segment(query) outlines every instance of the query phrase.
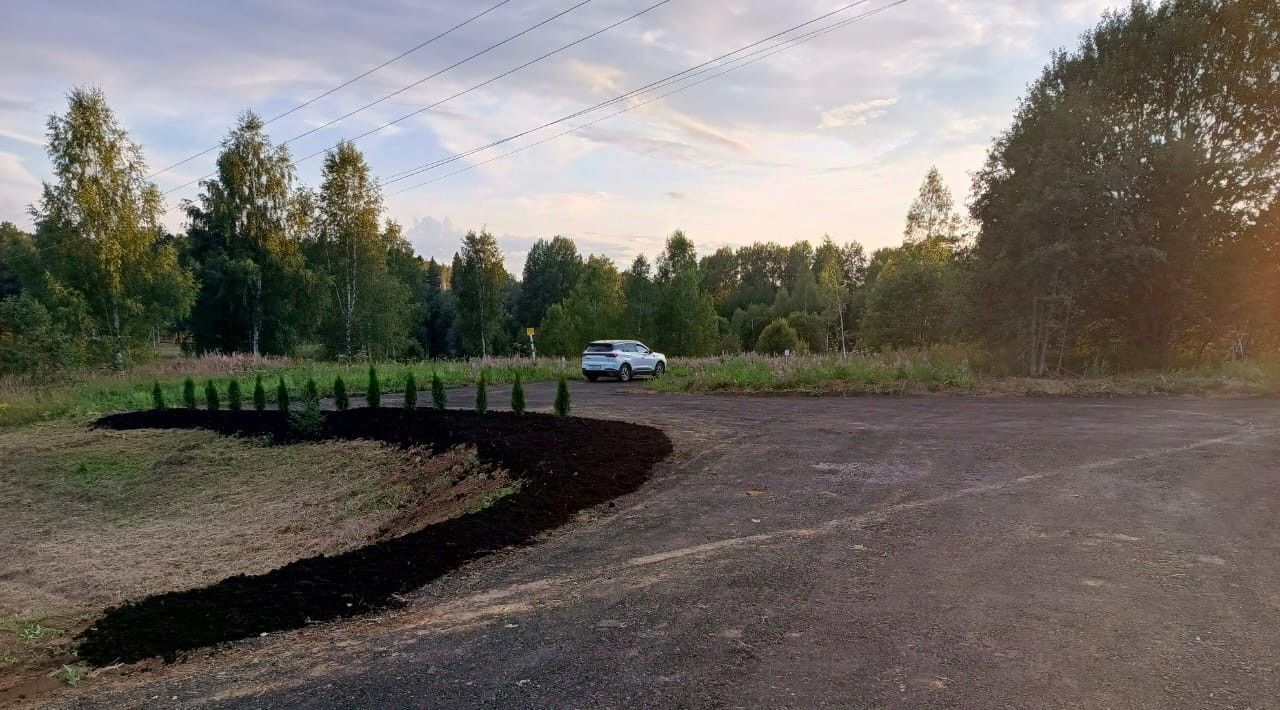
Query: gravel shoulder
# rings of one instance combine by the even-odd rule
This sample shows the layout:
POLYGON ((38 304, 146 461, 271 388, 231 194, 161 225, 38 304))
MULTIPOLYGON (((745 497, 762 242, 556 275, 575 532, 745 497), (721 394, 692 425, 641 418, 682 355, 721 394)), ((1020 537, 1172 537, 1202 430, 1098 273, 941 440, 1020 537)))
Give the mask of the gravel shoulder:
MULTIPOLYGON (((246 641, 172 666, 143 668, 128 676, 103 675, 80 691, 64 691, 57 704, 108 707, 166 705, 232 707, 603 707, 1236 708, 1269 706, 1280 693, 1274 659, 1280 656, 1280 495, 1280 401, 1271 399, 1124 398, 1106 399, 701 397, 651 394, 638 385, 573 384, 575 413, 658 425, 670 436, 676 451, 640 490, 586 513, 530 548, 507 551, 474 563, 411 594, 402 609, 246 641)), ((531 409, 549 409, 555 388, 534 384, 526 388, 531 409)), ((470 391, 452 391, 454 405, 470 404, 470 391)), ((490 403, 506 402, 504 390, 492 388, 490 403)))

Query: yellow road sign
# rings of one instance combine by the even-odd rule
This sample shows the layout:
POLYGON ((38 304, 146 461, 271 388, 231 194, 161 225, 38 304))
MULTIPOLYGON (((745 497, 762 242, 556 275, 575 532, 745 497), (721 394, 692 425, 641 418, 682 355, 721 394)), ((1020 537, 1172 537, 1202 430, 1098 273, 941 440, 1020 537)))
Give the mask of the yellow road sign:
POLYGON ((526 335, 531 336, 535 334, 536 329, 532 327, 527 327, 526 330, 526 335))

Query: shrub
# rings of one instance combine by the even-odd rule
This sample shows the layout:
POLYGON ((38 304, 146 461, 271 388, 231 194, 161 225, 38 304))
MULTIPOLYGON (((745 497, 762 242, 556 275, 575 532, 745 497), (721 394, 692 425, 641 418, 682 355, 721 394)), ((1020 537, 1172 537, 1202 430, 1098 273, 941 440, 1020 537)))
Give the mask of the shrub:
POLYGON ((193 409, 197 408, 196 394, 195 389, 195 384, 192 378, 189 377, 185 379, 183 386, 183 402, 185 407, 189 409, 193 409))
POLYGON ((153 382, 152 395, 153 409, 162 411, 167 409, 163 393, 158 381, 153 382))
POLYGON ((557 388, 557 392, 555 400, 554 407, 556 414, 560 416, 568 416, 570 412, 571 406, 570 396, 566 378, 563 374, 559 377, 557 388))
POLYGON ((210 411, 217 411, 219 408, 219 402, 218 393, 213 381, 207 381, 205 388, 205 396, 207 409, 210 411))
POLYGON ((371 408, 376 408, 380 407, 380 395, 381 393, 379 380, 375 368, 371 366, 369 369, 368 386, 366 394, 367 406, 371 408))
POLYGON ((515 375, 511 393, 511 410, 517 414, 521 414, 525 412, 526 406, 524 392, 519 372, 518 371, 515 375))
POLYGON ((335 404, 335 408, 340 411, 344 411, 348 409, 350 405, 345 383, 341 376, 336 376, 333 387, 335 404))
POLYGON ((443 382, 438 373, 433 371, 431 383, 431 389, 433 404, 436 409, 444 410, 447 406, 447 394, 443 382))
POLYGON ((267 403, 265 391, 263 384, 261 375, 257 374, 253 394, 253 403, 256 411, 265 411, 267 403))
POLYGON ((308 378, 304 386, 303 399, 304 407, 309 408, 313 407, 318 409, 320 405, 320 398, 317 385, 314 378, 308 378))
POLYGON ((487 370, 481 369, 477 384, 476 399, 476 411, 482 413, 487 411, 487 370))
POLYGON ((232 411, 240 411, 242 408, 242 394, 237 380, 232 379, 228 386, 227 398, 228 400, 228 409, 232 411))
POLYGON ((772 321, 761 333, 755 344, 755 348, 757 352, 773 355, 781 355, 788 350, 797 351, 799 340, 797 333, 785 319, 777 318, 772 321))
POLYGON ((416 378, 411 371, 406 376, 404 395, 404 407, 408 409, 413 409, 417 406, 418 388, 416 378))
POLYGON ((290 398, 288 389, 282 376, 278 379, 277 394, 277 402, 278 410, 284 412, 288 412, 290 408, 290 398))
POLYGON ((32 296, 25 294, 0 299, 0 374, 30 374, 38 379, 76 365, 79 360, 77 342, 49 311, 32 296))

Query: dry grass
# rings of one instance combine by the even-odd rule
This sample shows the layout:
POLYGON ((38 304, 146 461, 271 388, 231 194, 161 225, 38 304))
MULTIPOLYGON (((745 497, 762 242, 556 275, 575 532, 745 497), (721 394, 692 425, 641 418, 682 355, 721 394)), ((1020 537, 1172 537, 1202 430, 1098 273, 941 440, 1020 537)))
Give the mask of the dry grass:
POLYGON ((61 421, 0 432, 0 551, 0 677, 65 661, 71 636, 89 623, 104 607, 153 593, 205 585, 236 573, 262 573, 304 556, 345 551, 381 537, 395 536, 482 505, 514 489, 509 478, 478 463, 473 450, 459 448, 439 456, 359 440, 279 446, 196 431, 100 431, 61 421))

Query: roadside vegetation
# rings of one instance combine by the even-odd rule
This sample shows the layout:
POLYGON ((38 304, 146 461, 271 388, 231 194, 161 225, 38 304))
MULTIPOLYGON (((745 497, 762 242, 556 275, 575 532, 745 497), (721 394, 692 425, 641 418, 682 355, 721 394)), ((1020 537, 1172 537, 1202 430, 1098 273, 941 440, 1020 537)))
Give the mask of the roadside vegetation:
POLYGON ((980 350, 955 347, 939 347, 927 349, 895 351, 871 354, 778 356, 745 355, 672 359, 667 377, 648 380, 648 388, 661 392, 826 395, 961 393, 981 395, 1032 395, 1096 396, 1119 395, 1247 395, 1280 394, 1280 359, 1234 361, 1215 366, 1121 373, 1091 372, 1053 377, 1030 378, 1009 370, 980 350))
MULTIPOLYGON (((250 392, 272 410, 279 406, 279 382, 283 382, 294 403, 300 402, 307 381, 314 379, 320 397, 333 397, 339 377, 344 397, 364 397, 369 380, 367 364, 242 356, 180 357, 141 365, 121 373, 84 371, 67 373, 62 384, 51 384, 19 376, 0 377, 0 428, 64 417, 82 418, 110 412, 151 408, 156 400, 156 384, 167 407, 182 406, 187 401, 186 380, 192 377, 202 396, 196 401, 204 408, 204 386, 211 382, 224 398, 230 382, 236 381, 241 392, 250 392), (268 386, 259 391, 257 379, 261 375, 268 386)), ((476 384, 482 368, 491 384, 511 384, 518 373, 524 383, 556 380, 563 375, 574 380, 581 377, 576 362, 563 362, 557 358, 490 358, 486 362, 436 361, 405 363, 388 362, 378 365, 377 372, 381 393, 402 393, 410 375, 420 382, 433 381, 432 389, 476 384)))

